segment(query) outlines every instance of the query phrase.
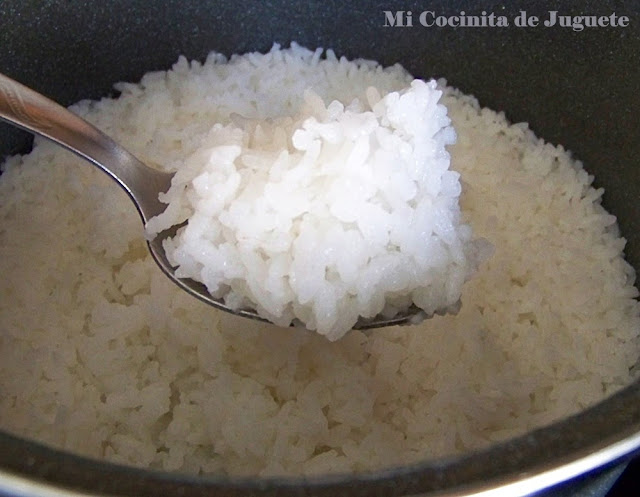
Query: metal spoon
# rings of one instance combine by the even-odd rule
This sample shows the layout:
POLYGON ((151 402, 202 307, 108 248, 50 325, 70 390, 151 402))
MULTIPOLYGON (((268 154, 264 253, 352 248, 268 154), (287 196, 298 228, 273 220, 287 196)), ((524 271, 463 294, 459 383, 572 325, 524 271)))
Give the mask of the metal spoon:
MULTIPOLYGON (((146 165, 106 135, 89 123, 53 101, 0 73, 0 118, 21 128, 49 139, 68 149, 103 170, 125 190, 135 205, 144 224, 167 208, 158 198, 159 193, 169 190, 173 174, 157 170, 146 165)), ((234 310, 228 307, 221 301, 212 297, 204 285, 192 279, 176 277, 174 267, 169 263, 162 245, 163 239, 175 235, 178 226, 161 233, 148 244, 149 250, 158 265, 166 275, 180 287, 201 300, 219 309, 247 318, 268 321, 251 309, 234 310)), ((371 319, 360 319, 354 328, 365 329, 408 323, 420 318, 421 310, 414 306, 402 314, 392 318, 378 317, 371 319)))

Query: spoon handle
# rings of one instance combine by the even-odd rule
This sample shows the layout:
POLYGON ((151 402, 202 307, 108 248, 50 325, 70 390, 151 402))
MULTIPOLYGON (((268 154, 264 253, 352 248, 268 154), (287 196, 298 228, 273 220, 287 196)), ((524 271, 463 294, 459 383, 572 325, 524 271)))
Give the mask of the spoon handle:
POLYGON ((156 170, 147 166, 118 144, 91 124, 50 99, 0 73, 0 118, 19 127, 52 140, 89 161, 111 176, 128 194, 135 204, 144 222, 163 211, 167 207, 158 200, 158 193, 164 192, 169 188, 172 174, 156 170))

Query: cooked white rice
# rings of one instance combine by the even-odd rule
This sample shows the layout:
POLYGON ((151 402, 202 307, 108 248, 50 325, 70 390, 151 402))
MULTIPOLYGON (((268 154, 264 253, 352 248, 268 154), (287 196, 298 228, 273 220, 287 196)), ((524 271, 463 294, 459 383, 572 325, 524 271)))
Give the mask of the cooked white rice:
MULTIPOLYGON (((451 168, 462 176, 461 219, 495 246, 495 253, 464 286, 458 316, 438 316, 417 326, 349 333, 334 343, 314 333, 253 322, 214 310, 176 287, 156 268, 146 249, 138 216, 124 193, 105 175, 56 146, 39 139, 30 155, 6 162, 0 185, 0 422, 3 429, 79 453, 128 464, 194 473, 269 474, 305 474, 367 470, 475 449, 543 425, 593 404, 633 380, 639 353, 640 320, 633 271, 621 256, 624 245, 613 218, 599 205, 602 192, 591 187, 592 179, 566 151, 537 139, 524 124, 509 125, 503 115, 480 107, 474 99, 447 88, 443 100, 459 137, 451 148, 451 168)), ((140 84, 120 84, 120 98, 81 103, 73 107, 150 164, 170 164, 194 153, 213 123, 231 124, 233 114, 262 119, 290 115, 300 107, 305 89, 310 88, 326 102, 365 100, 367 87, 374 86, 382 93, 401 90, 412 80, 399 66, 384 69, 372 62, 353 62, 296 47, 226 59, 213 53, 203 65, 180 59, 171 71, 148 74, 140 84)))
MULTIPOLYGON (((302 105, 290 103, 294 115, 265 119, 253 108, 249 117, 232 115, 230 124, 217 124, 199 137, 188 137, 199 144, 192 153, 167 167, 177 171, 168 193, 160 197, 168 206, 164 213, 148 221, 147 233, 152 237, 173 226, 188 222, 175 237, 164 240, 164 249, 178 276, 204 282, 209 292, 233 309, 252 308, 273 323, 286 327, 296 320, 334 341, 354 327, 358 318, 393 317, 414 304, 428 314, 457 310, 463 284, 478 267, 478 245, 471 240, 471 229, 460 222, 459 196, 461 189, 458 172, 449 170, 450 158, 445 146, 455 142, 455 135, 435 81, 414 80, 405 90, 382 94, 374 87, 366 88, 365 100, 326 103, 311 89, 305 90, 302 105)), ((263 98, 259 81, 250 86, 256 100, 263 98)), ((184 138, 184 133, 177 134, 174 140, 184 138)))

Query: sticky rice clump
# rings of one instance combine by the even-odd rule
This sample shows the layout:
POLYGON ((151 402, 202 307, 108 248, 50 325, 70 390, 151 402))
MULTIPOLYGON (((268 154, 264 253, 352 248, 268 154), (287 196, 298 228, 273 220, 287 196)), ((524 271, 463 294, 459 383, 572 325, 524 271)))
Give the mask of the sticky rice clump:
POLYGON ((284 327, 298 320, 333 341, 343 336, 361 318, 391 317, 414 304, 428 314, 457 310, 463 283, 477 267, 478 251, 469 227, 461 223, 459 204, 461 189, 458 173, 449 169, 451 157, 445 148, 457 139, 445 106, 438 103, 442 93, 434 81, 413 80, 408 88, 383 95, 374 87, 367 88, 366 101, 326 102, 309 88, 299 109, 291 115, 259 120, 233 115, 229 124, 218 124, 202 136, 195 151, 175 165, 177 171, 169 191, 160 199, 169 205, 164 213, 149 221, 146 232, 152 237, 175 224, 188 223, 163 245, 178 276, 203 282, 214 297, 221 298, 233 309, 254 308, 266 319, 284 327))

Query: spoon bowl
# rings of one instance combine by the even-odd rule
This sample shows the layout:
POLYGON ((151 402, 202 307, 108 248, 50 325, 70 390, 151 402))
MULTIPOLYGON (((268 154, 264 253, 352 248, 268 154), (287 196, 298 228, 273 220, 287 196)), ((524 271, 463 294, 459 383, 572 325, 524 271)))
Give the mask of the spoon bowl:
MULTIPOLYGON (((49 139, 73 152, 105 172, 123 188, 133 202, 144 224, 165 210, 166 205, 157 197, 169 189, 173 174, 147 166, 124 148, 94 126, 54 101, 0 73, 0 119, 28 131, 49 139)), ((174 235, 180 226, 174 226, 147 242, 150 252, 157 264, 168 277, 181 288, 204 302, 217 308, 247 318, 268 322, 253 309, 233 309, 211 295, 203 284, 189 278, 178 278, 175 274, 175 269, 168 260, 163 245, 163 240, 174 235)), ((406 311, 391 318, 380 316, 370 319, 360 318, 353 328, 366 329, 410 323, 424 318, 424 312, 414 305, 406 311)))

